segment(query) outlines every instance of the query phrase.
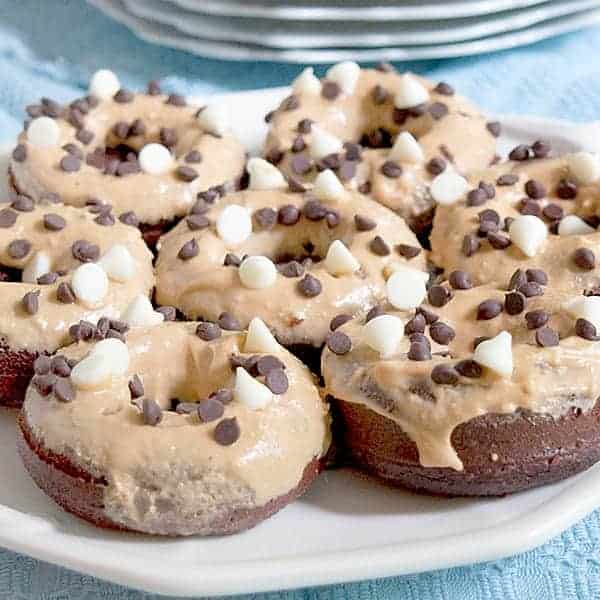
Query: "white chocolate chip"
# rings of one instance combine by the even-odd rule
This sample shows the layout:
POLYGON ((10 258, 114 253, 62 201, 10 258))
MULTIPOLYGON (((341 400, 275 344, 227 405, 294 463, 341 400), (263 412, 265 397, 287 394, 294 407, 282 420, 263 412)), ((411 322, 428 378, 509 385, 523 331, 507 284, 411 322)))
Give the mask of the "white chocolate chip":
POLYGON ((360 269, 360 264, 343 242, 339 240, 334 240, 330 245, 326 255, 324 263, 327 270, 331 275, 338 276, 351 274, 360 269))
POLYGON ((545 241, 548 235, 548 230, 545 223, 539 218, 533 215, 520 215, 513 220, 509 227, 509 235, 511 240, 526 256, 531 257, 535 256, 545 241))
POLYGON ((424 103, 429 100, 429 94, 426 88, 411 74, 404 74, 401 78, 394 100, 394 103, 397 108, 402 109, 410 108, 424 103))
POLYGON ((310 152, 312 157, 317 160, 321 159, 328 155, 340 152, 343 148, 343 144, 341 140, 332 134, 313 124, 311 131, 310 152))
POLYGON ((581 296, 568 304, 565 308, 574 318, 581 318, 586 320, 593 324, 599 332, 600 330, 600 297, 596 296, 581 296))
POLYGON ((49 117, 43 116, 34 119, 30 122, 26 133, 28 142, 39 147, 45 147, 54 146, 58 144, 60 137, 60 128, 56 121, 49 117))
POLYGON ((22 281, 26 283, 36 283, 38 278, 51 271, 51 261, 49 255, 42 251, 37 251, 22 271, 22 281))
POLYGON ((321 84, 318 78, 314 74, 314 69, 311 67, 306 67, 294 81, 292 85, 293 92, 299 94, 319 94, 321 90, 321 84))
POLYGON ((250 321, 244 345, 244 353, 267 353, 280 352, 282 349, 278 342, 264 322, 260 318, 256 317, 250 321))
POLYGON ((148 174, 155 175, 163 175, 173 168, 174 162, 171 152, 164 145, 157 143, 151 143, 144 146, 139 153, 138 160, 141 170, 148 174))
POLYGON ((493 338, 480 342, 475 349, 473 357, 475 361, 481 365, 486 367, 503 376, 511 376, 513 371, 512 340, 511 334, 506 331, 502 331, 493 338))
POLYGON ((445 205, 454 204, 464 196, 469 189, 469 185, 466 179, 451 170, 447 170, 435 177, 430 186, 430 192, 432 197, 438 204, 445 205))
POLYGON ((89 88, 89 93, 94 96, 100 99, 107 99, 111 98, 120 90, 121 86, 120 82, 115 73, 107 69, 102 69, 95 72, 90 81, 89 88))
POLYGON ((268 258, 264 256, 250 256, 243 261, 239 267, 238 271, 239 277, 242 283, 246 288, 255 289, 263 289, 272 286, 275 282, 277 278, 277 270, 273 262, 268 258))
POLYGON ((314 181, 313 194, 320 200, 327 202, 342 200, 346 195, 346 191, 339 179, 332 170, 326 169, 318 174, 314 181))
POLYGON ((125 282, 130 280, 135 276, 136 270, 136 266, 135 261, 127 247, 121 244, 115 244, 101 257, 97 264, 102 267, 110 279, 120 282, 125 282))
POLYGON ((229 111, 223 102, 220 104, 210 104, 204 107, 199 113, 197 118, 200 126, 203 130, 214 135, 223 136, 229 131, 230 123, 229 111))
POLYGON ((404 131, 398 135, 389 154, 390 159, 402 162, 417 163, 424 161, 424 153, 422 147, 410 132, 404 131))
POLYGON ((73 272, 71 284, 76 298, 89 307, 95 307, 100 305, 107 293, 109 284, 107 275, 103 268, 94 263, 86 263, 81 265, 73 272))
POLYGON ((570 175, 578 183, 584 185, 590 184, 596 181, 600 178, 600 158, 598 155, 582 151, 566 156, 566 160, 570 175))
POLYGON ((370 320, 363 328, 364 334, 364 341, 383 358, 388 358, 394 355, 397 351, 404 334, 404 322, 399 318, 392 315, 381 315, 370 320))
POLYGON ((426 283, 429 277, 426 273, 411 268, 399 266, 386 282, 386 289, 388 301, 396 308, 403 310, 408 310, 416 308, 422 303, 426 296, 426 283))
POLYGON ((247 169, 250 178, 249 185, 249 189, 254 190, 267 190, 286 189, 288 184, 279 169, 264 159, 254 157, 250 159, 247 164, 247 169))
POLYGON ((122 314, 121 319, 132 327, 147 327, 157 325, 164 321, 164 315, 154 309, 148 297, 143 294, 139 294, 128 306, 122 314))
POLYGON ((129 366, 129 353, 127 347, 122 341, 115 338, 108 338, 97 343, 86 357, 77 363, 73 368, 70 375, 71 380, 76 387, 86 389, 98 387, 113 377, 118 377, 125 374, 129 366))
POLYGON ((353 94, 360 75, 361 68, 356 62, 350 61, 344 61, 331 66, 326 73, 326 78, 338 84, 344 94, 349 95, 353 94))
POLYGON ((597 232, 596 230, 579 217, 575 215, 567 215, 559 222, 558 229, 558 234, 562 236, 579 235, 584 235, 597 232))
POLYGON ((234 246, 242 243, 249 237, 252 232, 252 221, 248 211, 245 207, 233 204, 224 208, 218 217, 216 223, 217 235, 228 245, 234 246))
POLYGON ((242 367, 237 367, 236 372, 234 388, 234 397, 236 401, 253 410, 258 410, 264 408, 272 401, 273 395, 271 391, 263 384, 253 377, 242 367))

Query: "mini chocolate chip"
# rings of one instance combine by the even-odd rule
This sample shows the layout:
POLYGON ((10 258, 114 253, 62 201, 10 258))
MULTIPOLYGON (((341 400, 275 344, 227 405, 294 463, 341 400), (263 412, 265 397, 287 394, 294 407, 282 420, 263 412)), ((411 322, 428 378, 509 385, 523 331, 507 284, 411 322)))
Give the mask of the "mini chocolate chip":
POLYGON ((500 223, 500 217, 496 210, 490 209, 484 209, 478 213, 480 223, 487 221, 492 222, 497 225, 501 224, 500 223))
POLYGON ((56 376, 52 374, 47 374, 43 375, 36 375, 32 380, 32 384, 33 386, 41 396, 46 397, 52 393, 53 388, 56 381, 56 376))
POLYGON ((531 281, 519 286, 518 291, 522 293, 526 298, 537 296, 542 296, 544 292, 542 286, 535 282, 531 281))
POLYGON ((132 122, 129 133, 130 136, 140 136, 146 134, 146 125, 141 119, 137 118, 132 122))
POLYGON ((537 140, 532 144, 531 149, 536 159, 537 158, 546 158, 549 154, 551 150, 551 146, 547 143, 541 140, 537 140))
POLYGON ((594 324, 587 320, 582 318, 577 318, 575 325, 575 331, 578 336, 589 341, 598 341, 599 338, 597 334, 597 330, 594 324))
POLYGON ((312 160, 303 154, 297 154, 292 157, 291 163, 291 167, 294 173, 300 175, 304 175, 309 172, 313 168, 313 164, 312 160))
POLYGON ((383 163, 380 170, 383 175, 389 178, 397 178, 401 176, 402 172, 402 168, 396 161, 388 160, 383 163))
POLYGON ((214 439, 219 445, 226 446, 232 445, 234 443, 240 438, 240 428, 236 417, 229 418, 223 419, 215 426, 214 435, 214 439))
POLYGON ((72 143, 67 143, 61 148, 70 154, 74 156, 80 160, 84 160, 84 156, 83 152, 76 144, 72 143))
POLYGON ((500 122, 497 121, 487 122, 486 127, 490 134, 494 137, 499 137, 501 133, 501 126, 500 122))
POLYGON ((570 199, 574 199, 577 195, 577 186, 575 182, 563 179, 559 183, 557 186, 556 191, 557 196, 561 199, 569 200, 570 199))
POLYGON ((33 200, 26 196, 22 195, 18 195, 13 201, 10 206, 15 210, 21 212, 31 212, 35 209, 35 204, 33 200))
POLYGON ((318 221, 323 219, 326 217, 328 210, 326 207, 317 200, 308 200, 305 204, 302 210, 302 214, 308 219, 312 221, 318 221))
POLYGON ((156 312, 162 314, 165 322, 174 321, 176 320, 176 311, 175 307, 171 306, 162 306, 156 308, 156 312))
POLYGON ((279 368, 275 368, 268 372, 265 377, 265 384, 273 394, 282 395, 286 393, 289 387, 289 384, 287 376, 283 370, 279 368))
POLYGON ((462 251, 465 256, 470 257, 475 254, 480 247, 480 242, 477 237, 472 234, 468 234, 464 236, 462 244, 462 251))
POLYGON ((7 208, 0 210, 0 228, 9 228, 13 226, 16 222, 18 216, 16 212, 7 208))
POLYGON ((148 398, 144 398, 142 402, 142 412, 143 420, 146 425, 155 426, 161 422, 163 418, 163 412, 160 406, 153 400, 148 398))
POLYGON ((223 404, 214 398, 207 398, 209 399, 201 400, 197 405, 197 413, 200 420, 206 423, 216 420, 222 417, 225 409, 223 404))
POLYGON ((334 331, 346 323, 352 320, 352 316, 348 314, 339 314, 334 317, 331 321, 329 326, 331 331, 334 331))
POLYGON ((525 272, 524 273, 521 269, 517 269, 512 275, 509 282, 508 287, 509 290, 517 289, 528 282, 528 278, 525 272))
POLYGON ((558 204, 550 203, 543 208, 542 213, 544 217, 551 221, 559 221, 563 218, 564 214, 564 210, 558 204))
POLYGON ((388 91, 384 87, 378 84, 372 88, 371 93, 371 99, 375 105, 380 105, 385 103, 390 96, 388 91))
POLYGON ((114 124, 111 131, 117 137, 121 139, 126 139, 129 135, 130 130, 130 126, 127 122, 123 121, 119 121, 114 124))
POLYGON ((482 221, 479 226, 477 233, 478 237, 486 237, 489 233, 493 233, 497 232, 499 228, 498 224, 491 221, 482 221))
POLYGON ((420 247, 414 246, 407 244, 398 244, 396 247, 396 251, 403 257, 408 260, 414 258, 420 254, 422 249, 420 247))
POLYGON ((472 288, 473 284, 470 276, 468 272, 460 270, 454 270, 449 275, 449 282, 453 289, 464 290, 472 288))
POLYGON ((68 363, 67 359, 61 355, 57 355, 52 358, 51 363, 51 368, 52 372, 60 377, 64 378, 69 376, 71 372, 71 368, 68 363))
POLYGON ((21 304, 26 313, 30 315, 33 315, 37 313, 39 309, 39 300, 40 290, 28 292, 22 297, 21 304))
POLYGON ((430 325, 435 322, 440 318, 437 314, 430 310, 426 308, 421 306, 416 309, 417 313, 423 316, 427 324, 430 325))
POLYGON ((390 246, 385 242, 381 236, 375 236, 371 241, 369 245, 370 251, 379 256, 388 256, 391 252, 390 246))
POLYGON ((72 245, 71 250, 74 258, 82 262, 95 262, 99 258, 100 250, 98 246, 90 243, 85 240, 77 240, 72 245))
POLYGON ((525 184, 525 191, 528 196, 533 199, 540 199, 546 196, 546 190, 543 184, 536 180, 530 179, 525 184))
POLYGON ((546 273, 542 269, 532 268, 526 270, 525 274, 528 282, 533 282, 537 283, 541 285, 547 285, 548 281, 548 277, 546 273))
POLYGON ((330 210, 325 217, 325 221, 330 229, 338 226, 341 221, 341 217, 338 212, 334 210, 330 210))
POLYGON ((75 295, 69 283, 65 282, 61 282, 57 289, 57 300, 62 303, 67 304, 73 304, 76 300, 75 295))
POLYGON ((281 103, 279 107, 281 111, 292 111, 298 109, 300 106, 300 102, 297 96, 292 94, 284 99, 281 103))
POLYGON ((253 216, 259 226, 264 229, 269 229, 273 228, 276 224, 278 219, 278 214, 276 210, 268 207, 264 207, 255 211, 253 216))
POLYGON ((178 107, 182 107, 187 106, 187 102, 184 96, 176 93, 171 93, 168 97, 165 103, 178 107))
POLYGON ((424 333, 426 326, 426 322, 425 317, 421 314, 417 313, 413 318, 406 322, 404 330, 406 335, 410 335, 416 333, 424 333))
POLYGON ((459 378, 458 372, 452 367, 448 365, 440 364, 434 367, 431 372, 431 378, 433 382, 442 385, 457 385, 459 378))
POLYGON ((573 254, 573 262, 580 268, 584 270, 593 270, 595 267, 595 255, 593 251, 587 248, 579 247, 573 254))
POLYGON ((298 283, 297 288, 301 295, 308 297, 314 297, 319 295, 322 290, 322 286, 320 281, 315 277, 307 273, 298 283))
POLYGON ((385 314, 385 312, 382 306, 378 305, 376 305, 369 310, 365 318, 365 323, 367 323, 373 319, 384 314, 385 314))
POLYGON ((444 345, 448 345, 455 337, 455 332, 453 328, 446 324, 440 321, 437 321, 430 326, 429 332, 432 339, 439 344, 444 345))
POLYGON ((331 81, 323 81, 322 85, 321 94, 325 99, 330 100, 334 100, 341 94, 341 90, 340 86, 336 83, 331 81))
POLYGON ((407 356, 409 360, 418 361, 425 361, 431 359, 431 353, 429 347, 423 342, 418 341, 416 342, 411 342, 409 350, 407 356))
POLYGON ((77 131, 75 136, 78 141, 87 146, 94 138, 94 133, 84 128, 82 128, 77 131))
POLYGON ((14 149, 12 153, 12 159, 18 162, 24 162, 27 157, 27 149, 25 145, 19 143, 14 149))
POLYGON ((198 172, 194 169, 186 165, 180 165, 176 170, 176 174, 179 179, 185 182, 191 182, 195 180, 198 176, 198 172))
POLYGON ((519 292, 514 291, 505 295, 505 309, 507 313, 512 316, 522 313, 525 308, 526 300, 525 296, 519 292))
POLYGON ((178 253, 178 258, 182 260, 189 260, 193 258, 198 255, 199 251, 199 247, 197 242, 195 238, 193 238, 187 242, 183 244, 178 253))
POLYGON ((550 320, 550 315, 547 311, 541 310, 535 310, 525 313, 525 317, 527 328, 531 330, 540 328, 544 326, 550 320))
POLYGON ((451 299, 452 295, 449 289, 442 285, 434 285, 429 288, 428 293, 428 299, 430 304, 435 307, 441 307, 448 303, 451 299))
POLYGON ((490 244, 494 249, 501 250, 508 248, 512 243, 510 239, 506 236, 502 234, 495 232, 489 232, 487 235, 487 239, 490 244))
POLYGON ((28 240, 24 239, 18 239, 13 241, 8 245, 7 250, 9 256, 15 259, 21 259, 28 255, 31 250, 32 246, 28 240))
POLYGON ((377 225, 374 220, 366 216, 356 214, 354 217, 354 221, 356 229, 361 232, 368 231, 375 229, 377 225))
POLYGON ((113 215, 108 212, 99 214, 94 220, 95 223, 101 226, 113 226, 115 223, 115 219, 113 215))
POLYGON ((210 322, 203 322, 199 323, 196 329, 196 335, 204 341, 211 341, 220 337, 221 335, 221 329, 218 324, 210 322))
POLYGON ((500 314, 503 310, 503 306, 501 302, 495 299, 487 299, 479 304, 477 308, 477 320, 489 320, 494 318, 500 314))
POLYGON ((297 261, 289 261, 289 262, 281 264, 277 266, 278 271, 285 277, 290 278, 300 277, 304 275, 305 269, 303 265, 297 261))
POLYGON ((372 187, 371 182, 368 181, 363 183, 358 187, 358 191, 362 194, 369 194, 371 191, 372 187))
POLYGON ((184 158, 185 162, 193 164, 196 164, 202 162, 202 154, 197 150, 192 150, 186 154, 184 158))
POLYGON ((295 153, 301 152, 305 150, 306 147, 306 143, 301 135, 298 135, 293 141, 291 147, 291 151, 295 153))
POLYGON ((209 219, 205 215, 199 214, 192 214, 186 218, 186 223, 189 229, 193 231, 201 230, 209 227, 210 223, 209 219))
POLYGON ((133 101, 134 94, 130 91, 126 89, 122 88, 113 96, 113 100, 119 103, 128 103, 133 101))
POLYGON ((176 131, 171 128, 164 128, 164 127, 160 129, 159 137, 162 144, 167 147, 170 148, 176 145, 178 141, 178 137, 176 131))
POLYGON ((439 157, 435 157, 428 161, 425 167, 428 173, 434 176, 441 174, 446 168, 446 162, 443 158, 439 157))
POLYGON ((136 227, 139 225, 139 220, 136 215, 133 211, 129 211, 122 213, 119 217, 119 221, 124 224, 129 226, 136 227))
POLYGON ((57 214, 52 213, 44 214, 43 221, 45 229, 52 231, 58 231, 62 230, 66 226, 66 222, 64 218, 57 214))
POLYGON ((159 82, 155 80, 153 80, 148 83, 147 88, 147 94, 153 96, 162 94, 159 82))
POLYGON ((540 217, 542 213, 540 205, 535 201, 524 197, 520 204, 519 211, 522 215, 531 215, 535 216, 540 217))
POLYGON ((82 161, 70 154, 62 158, 60 162, 60 168, 65 172, 70 173, 79 171, 81 166, 81 162, 82 161))
POLYGON ((499 186, 510 186, 515 184, 519 180, 518 175, 510 173, 504 174, 498 177, 495 183, 499 186))
POLYGON ((455 92, 453 87, 449 84, 442 81, 437 84, 433 90, 436 93, 447 96, 452 96, 455 92))
POLYGON ((33 370, 36 375, 44 375, 49 373, 51 369, 51 358, 45 355, 39 355, 35 360, 33 364, 33 370))
POLYGON ((456 363, 454 367, 457 372, 462 376, 469 378, 478 378, 482 376, 483 371, 481 366, 475 361, 471 359, 466 359, 456 363))
POLYGON ((241 263, 241 259, 236 255, 232 253, 227 253, 224 260, 224 266, 230 266, 239 267, 241 263))
POLYGON ((48 272, 38 277, 36 281, 39 285, 50 285, 54 283, 55 283, 58 278, 58 274, 54 272, 48 272))
POLYGON ((484 189, 478 188, 471 190, 467 193, 466 202, 467 206, 473 207, 474 206, 480 206, 488 200, 488 196, 484 189))
POLYGON ((337 355, 344 355, 351 351, 352 343, 348 335, 340 331, 334 331, 327 336, 327 346, 330 351, 337 355))
POLYGON ((445 103, 439 102, 435 102, 430 104, 428 110, 434 120, 439 120, 446 116, 449 111, 448 107, 445 103))
POLYGON ((230 403, 233 399, 233 392, 229 389, 225 388, 221 388, 210 394, 209 397, 219 401, 221 404, 226 405, 230 403))
POLYGON ((509 159, 515 161, 524 161, 530 159, 530 147, 524 144, 519 144, 510 151, 509 155, 509 159))
POLYGON ((289 226, 294 225, 299 222, 300 216, 300 210, 296 206, 292 205, 285 205, 279 208, 278 215, 278 223, 289 226))
POLYGON ((177 404, 173 408, 177 414, 182 415, 189 415, 197 412, 198 408, 198 404, 195 402, 181 402, 175 398, 172 402, 172 405, 177 404))
POLYGON ((259 358, 256 364, 257 371, 259 375, 265 376, 271 371, 276 369, 279 370, 285 370, 285 365, 280 359, 275 356, 271 355, 266 355, 259 358))
POLYGON ((219 315, 217 322, 221 329, 229 331, 239 331, 243 328, 240 323, 234 316, 227 312, 224 312, 219 315))
POLYGON ((548 327, 544 327, 537 330, 535 335, 536 343, 541 347, 548 347, 557 346, 559 343, 559 337, 558 333, 554 330, 548 327))
POLYGON ((339 180, 343 182, 351 181, 355 177, 356 173, 357 163, 353 161, 347 160, 342 160, 337 170, 337 175, 339 180))

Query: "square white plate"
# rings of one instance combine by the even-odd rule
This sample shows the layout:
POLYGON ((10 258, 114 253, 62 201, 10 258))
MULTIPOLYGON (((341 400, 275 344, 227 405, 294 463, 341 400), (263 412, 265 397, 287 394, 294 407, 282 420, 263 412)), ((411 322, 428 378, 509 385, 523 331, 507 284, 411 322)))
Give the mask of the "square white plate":
MULTIPOLYGON (((600 505, 600 468, 594 468, 565 482, 504 498, 494 499, 446 499, 423 496, 389 488, 344 469, 323 474, 306 496, 249 532, 225 538, 164 539, 98 530, 58 509, 30 480, 16 455, 14 412, 0 412, 0 544, 9 549, 129 586, 158 593, 188 596, 220 595, 309 586, 404 574, 494 559, 530 549, 553 537, 600 505)), ((541 138, 551 141, 557 152, 584 148, 600 151, 600 124, 575 125, 564 122, 506 116, 501 147, 503 152, 518 142, 541 138)), ((262 117, 288 92, 282 88, 222 96, 233 117, 234 130, 252 153, 259 149, 266 129, 262 117)), ((1 155, 6 163, 7 148, 1 155)))

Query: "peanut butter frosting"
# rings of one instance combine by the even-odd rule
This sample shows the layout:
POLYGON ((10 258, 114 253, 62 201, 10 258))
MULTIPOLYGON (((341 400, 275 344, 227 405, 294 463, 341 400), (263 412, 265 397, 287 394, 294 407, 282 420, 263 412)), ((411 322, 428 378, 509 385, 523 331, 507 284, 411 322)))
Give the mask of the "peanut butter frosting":
POLYGON ((200 318, 216 321, 223 313, 233 315, 243 328, 256 316, 261 317, 284 345, 309 344, 318 347, 324 342, 331 318, 341 312, 352 314, 367 310, 385 297, 385 279, 399 266, 404 265, 416 270, 425 270, 425 258, 416 238, 402 219, 386 208, 359 194, 342 188, 340 198, 318 201, 312 192, 293 193, 276 190, 250 190, 231 194, 201 215, 192 215, 160 239, 157 266, 157 302, 175 306, 189 318, 200 318), (234 207, 253 219, 247 237, 239 243, 230 243, 219 234, 218 227, 225 213, 234 207), (251 283, 243 282, 246 258, 259 257, 273 270, 273 277, 264 287, 253 288, 251 283), (328 255, 334 242, 355 266, 348 272, 332 274, 328 255))
POLYGON ((475 106, 445 83, 436 84, 412 74, 400 74, 391 70, 359 69, 354 87, 347 91, 328 76, 312 89, 308 89, 300 83, 294 84, 291 96, 269 115, 270 129, 263 154, 288 175, 302 181, 312 180, 321 168, 333 168, 348 187, 368 192, 373 198, 397 212, 418 229, 420 222, 430 220, 430 212, 435 203, 428 189, 433 178, 446 167, 461 173, 489 166, 494 158, 499 125, 495 122, 489 123, 475 106), (339 147, 324 156, 316 155, 314 147, 316 130, 338 139, 339 147), (416 140, 417 156, 409 156, 393 147, 398 135, 406 131, 416 140), (410 85, 418 85, 423 95, 405 98, 401 108, 397 108, 397 97, 406 87, 405 77, 410 78, 410 85))
POLYGON ((82 319, 94 323, 102 316, 117 319, 137 295, 149 296, 154 284, 152 257, 137 229, 118 222, 106 221, 105 216, 63 205, 43 203, 35 205, 27 198, 21 197, 0 210, 0 268, 16 269, 10 275, 18 279, 0 282, 0 339, 12 349, 52 352, 70 342, 69 327, 82 319), (90 270, 108 283, 102 298, 90 299, 86 294, 87 286, 96 284, 94 277, 89 282, 84 277, 82 289, 72 289, 77 268, 90 264, 90 270), (96 263, 107 256, 122 266, 128 266, 128 272, 115 276, 107 265, 108 275, 96 263), (20 281, 25 274, 28 281, 20 281))
POLYGON ((574 293, 595 288, 600 282, 595 266, 582 264, 576 257, 585 249, 594 255, 600 253, 600 234, 596 232, 600 186, 598 180, 577 184, 569 170, 570 157, 559 158, 512 160, 481 172, 475 172, 469 178, 471 189, 454 204, 438 206, 431 236, 431 260, 448 274, 455 270, 463 270, 469 273, 474 284, 496 283, 503 286, 517 268, 540 267, 546 271, 553 287, 567 290, 574 293), (538 246, 533 256, 529 256, 511 240, 510 225, 514 219, 525 215, 535 216, 534 224, 544 223, 549 233, 538 246), (579 225, 571 231, 563 228, 570 218, 579 225))
MULTIPOLYGON (((44 447, 69 458, 86 471, 105 480, 104 505, 107 516, 115 522, 131 529, 152 533, 163 533, 168 524, 178 523, 178 534, 210 532, 210 523, 233 510, 259 507, 291 490, 300 482, 305 465, 324 454, 329 444, 329 415, 308 369, 281 347, 269 353, 269 360, 282 366, 289 386, 286 391, 276 390, 265 406, 253 405, 254 396, 242 402, 234 395, 220 405, 222 418, 191 409, 185 411, 173 410, 173 399, 177 398, 187 406, 230 390, 238 376, 232 368, 232 356, 241 364, 251 356, 244 353, 245 334, 227 332, 207 343, 194 334, 198 323, 164 323, 151 328, 133 328, 126 336, 129 364, 127 370, 98 385, 77 390, 70 402, 58 401, 57 393, 41 396, 35 383, 28 390, 24 410, 27 425, 44 447), (238 438, 218 436, 223 421, 236 423, 238 438), (147 398, 155 412, 140 408, 147 398)), ((90 344, 81 342, 66 348, 63 355, 74 362, 90 354, 90 344)))
POLYGON ((159 94, 155 87, 150 94, 135 94, 122 89, 113 96, 103 99, 90 96, 79 99, 65 107, 46 101, 28 108, 29 113, 36 116, 32 124, 42 115, 47 119, 49 114, 58 126, 58 131, 52 140, 43 140, 43 145, 31 141, 27 130, 20 135, 10 166, 13 183, 19 192, 39 201, 49 193, 58 194, 65 204, 81 207, 92 197, 112 206, 117 216, 134 214, 139 223, 154 224, 184 215, 194 203, 198 194, 220 186, 235 187, 244 171, 245 150, 231 133, 211 133, 204 129, 196 116, 199 107, 190 106, 180 96, 159 94), (170 150, 171 158, 160 173, 146 172, 138 159, 140 151, 151 143, 161 144, 167 158, 170 150))
POLYGON ((585 411, 591 409, 600 395, 600 346, 591 338, 583 339, 580 320, 576 321, 567 307, 574 297, 570 292, 547 287, 542 295, 528 298, 525 307, 515 314, 504 290, 487 285, 465 290, 455 290, 453 298, 441 307, 427 303, 415 313, 398 311, 386 306, 385 314, 398 316, 405 325, 405 333, 393 353, 384 358, 367 343, 365 319, 355 319, 341 326, 335 333, 347 336, 351 342, 345 354, 325 348, 322 358, 322 369, 327 392, 338 399, 364 405, 398 424, 417 446, 421 464, 425 467, 447 467, 462 471, 462 464, 451 442, 452 431, 460 424, 487 413, 512 414, 521 409, 558 418, 574 408, 585 411), (513 367, 510 373, 503 375, 474 361, 474 346, 501 333, 513 335, 509 351, 513 367), (494 303, 500 304, 500 312, 492 311, 494 303))

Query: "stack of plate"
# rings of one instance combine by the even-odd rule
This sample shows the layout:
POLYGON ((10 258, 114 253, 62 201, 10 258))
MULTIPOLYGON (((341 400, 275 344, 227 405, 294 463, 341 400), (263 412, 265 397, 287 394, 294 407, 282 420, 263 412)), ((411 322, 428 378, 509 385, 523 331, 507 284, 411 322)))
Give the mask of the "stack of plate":
POLYGON ((187 50, 200 55, 237 60, 269 60, 304 63, 323 63, 349 59, 365 61, 426 59, 470 55, 523 45, 600 22, 600 0, 292 0, 89 0, 93 4, 130 28, 139 36, 150 41, 187 50))

